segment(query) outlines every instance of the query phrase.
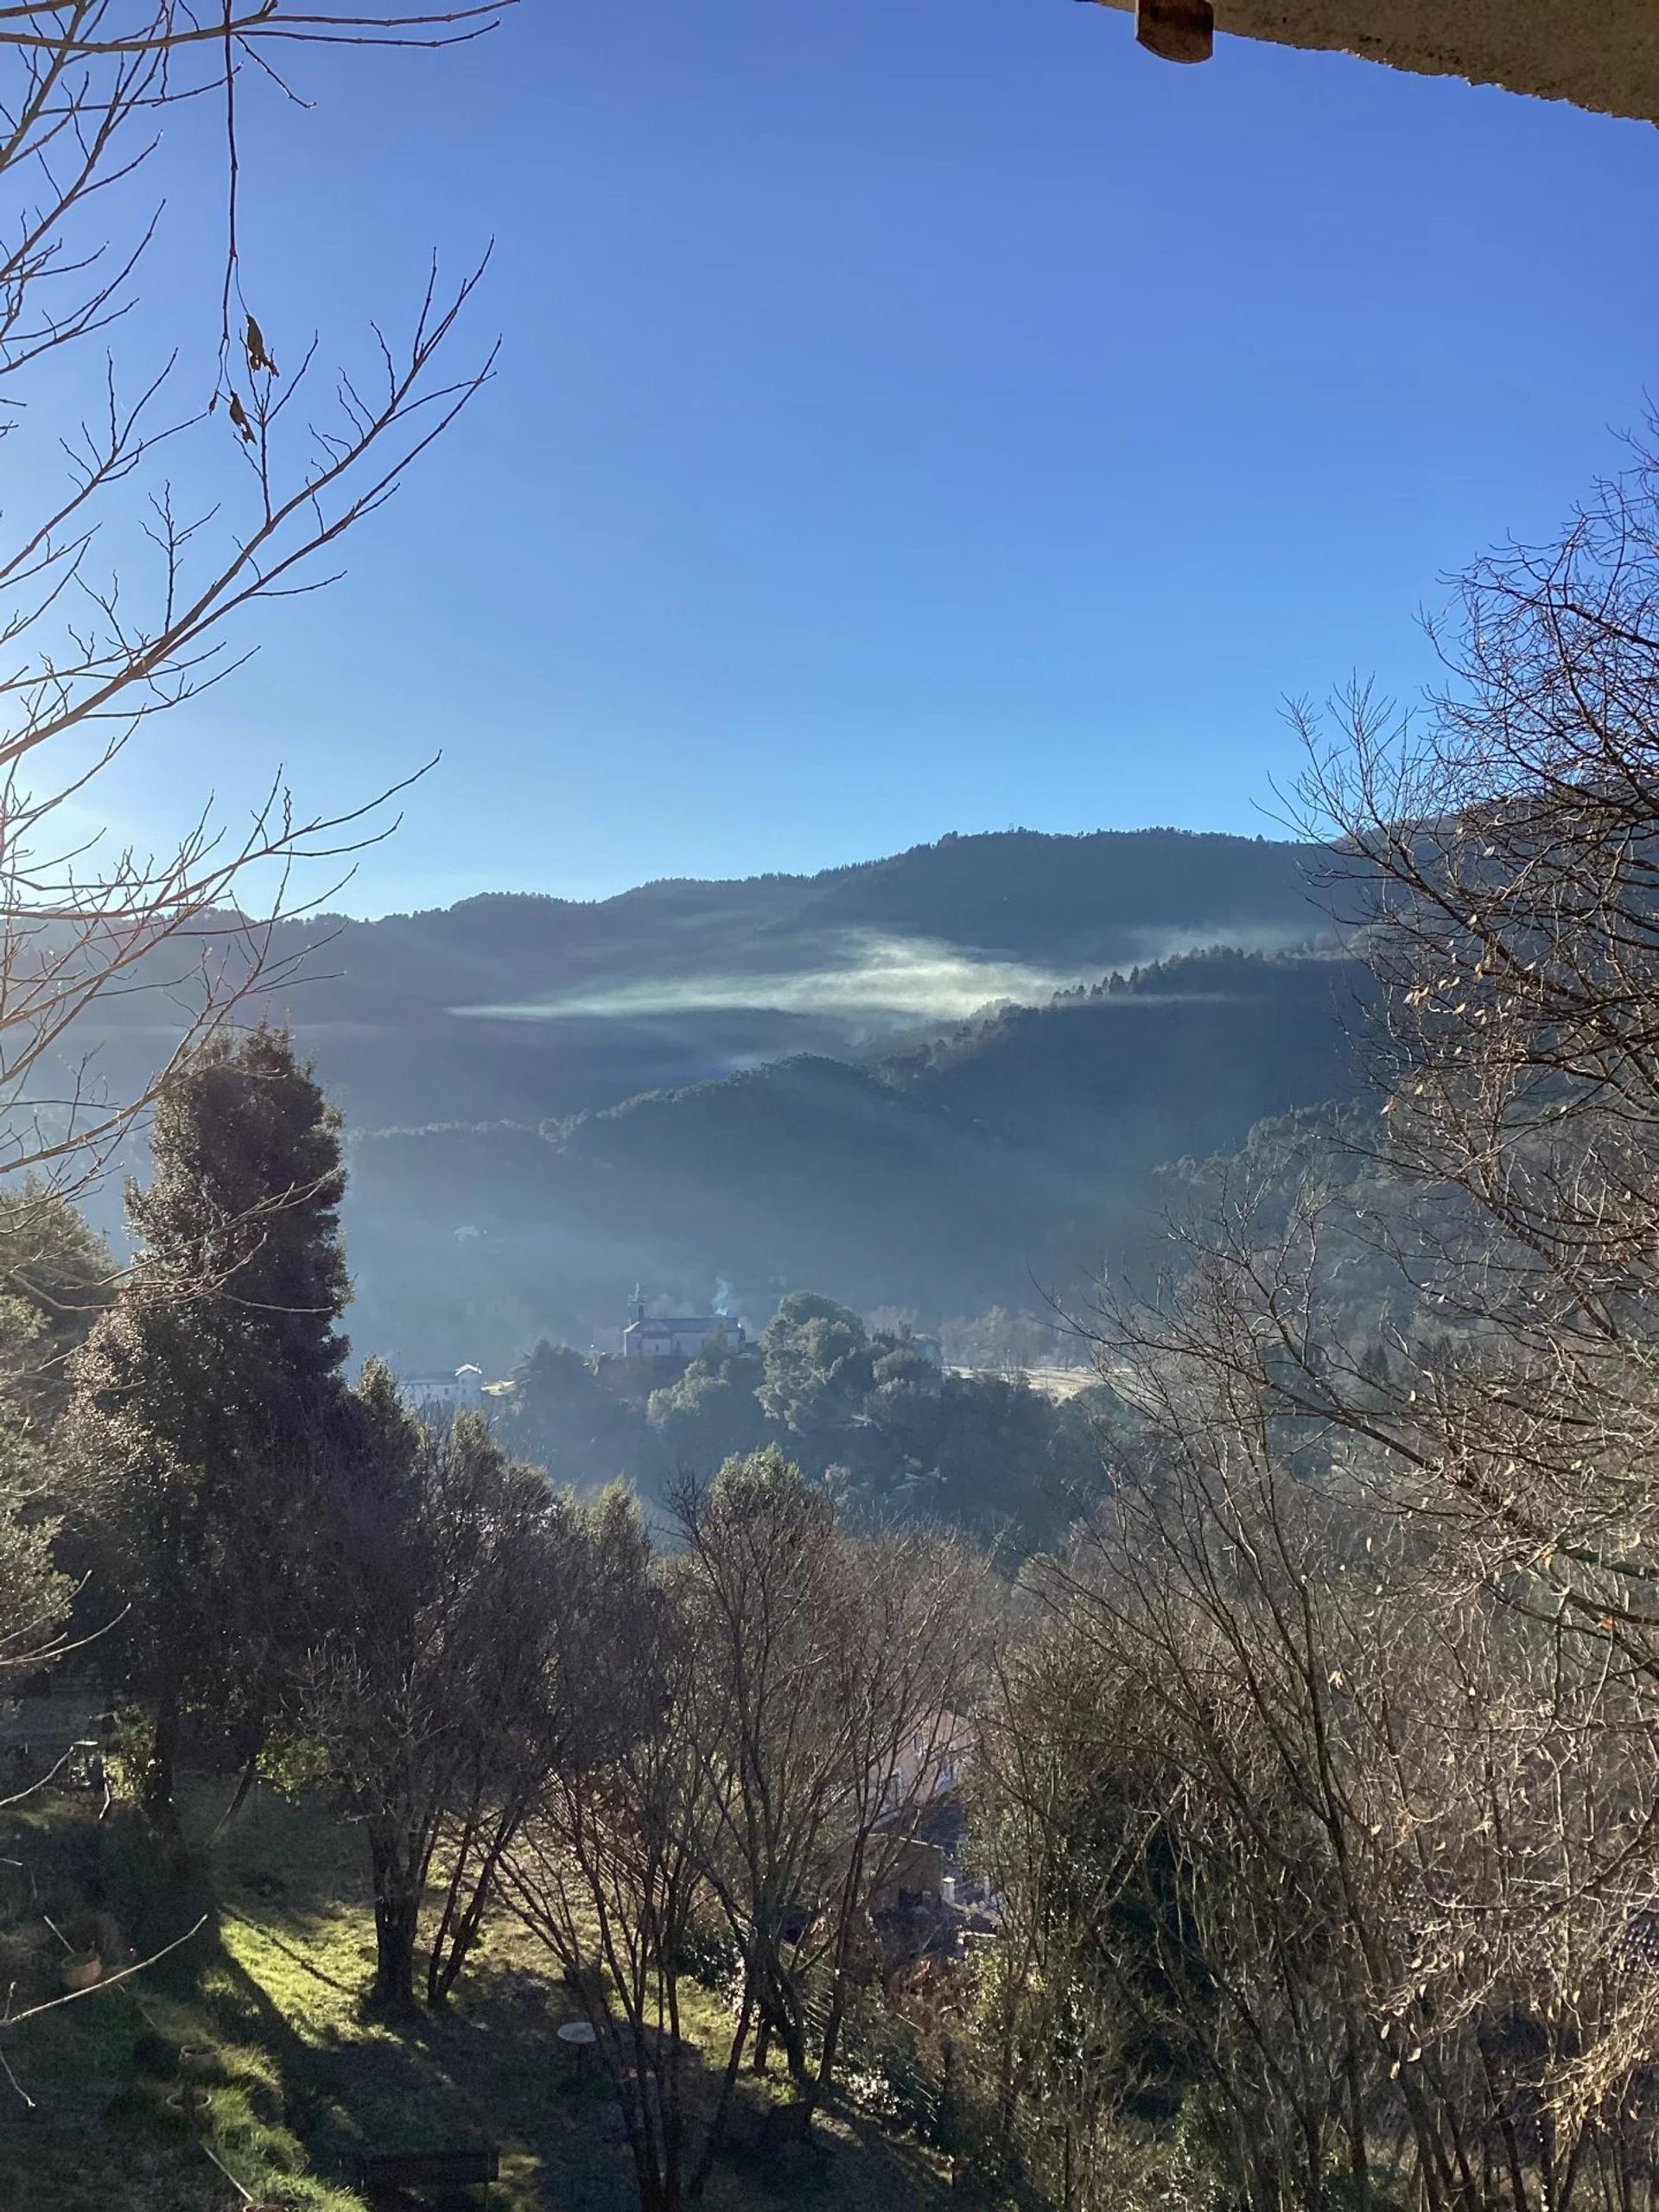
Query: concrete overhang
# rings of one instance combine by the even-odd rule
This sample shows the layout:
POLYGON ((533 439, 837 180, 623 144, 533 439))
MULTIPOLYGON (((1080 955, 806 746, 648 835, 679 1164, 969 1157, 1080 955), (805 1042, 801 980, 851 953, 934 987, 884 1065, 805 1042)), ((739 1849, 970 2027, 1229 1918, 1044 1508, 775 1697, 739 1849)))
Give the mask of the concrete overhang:
MULTIPOLYGON (((1659 0, 1214 0, 1215 30, 1305 48, 1340 51, 1414 73, 1454 76, 1619 117, 1659 123, 1659 0)), ((1190 0, 1149 0, 1148 12, 1179 16, 1190 0)), ((1136 0, 1102 0, 1100 3, 1134 11, 1136 0)))

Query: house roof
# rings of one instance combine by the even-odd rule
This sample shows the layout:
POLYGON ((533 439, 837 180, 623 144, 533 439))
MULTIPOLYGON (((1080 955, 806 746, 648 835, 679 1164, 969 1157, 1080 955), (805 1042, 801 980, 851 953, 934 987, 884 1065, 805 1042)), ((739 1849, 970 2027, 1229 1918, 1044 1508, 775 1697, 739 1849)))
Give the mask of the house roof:
MULTIPOLYGON (((1617 116, 1659 122, 1659 10, 1651 0, 1459 0, 1454 7, 1441 0, 1213 0, 1217 31, 1306 48, 1340 51, 1418 73, 1448 74, 1617 116)), ((1102 4, 1132 10, 1135 0, 1102 0, 1102 4)))
POLYGON ((700 1330, 711 1333, 716 1330, 734 1329, 741 1325, 726 1316, 649 1317, 629 1324, 625 1333, 665 1333, 682 1331, 700 1330))

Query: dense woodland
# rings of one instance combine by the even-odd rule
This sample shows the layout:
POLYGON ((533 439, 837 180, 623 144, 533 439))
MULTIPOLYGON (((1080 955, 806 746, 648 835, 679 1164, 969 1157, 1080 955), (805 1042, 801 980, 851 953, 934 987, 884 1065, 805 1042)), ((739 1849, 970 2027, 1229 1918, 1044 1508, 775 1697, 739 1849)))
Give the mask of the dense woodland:
MULTIPOLYGON (((1358 897, 1304 844, 1157 831, 1063 837, 1019 832, 955 839, 817 878, 653 886, 590 907, 544 899, 479 899, 433 915, 280 925, 264 944, 264 972, 245 978, 239 944, 224 952, 245 1016, 289 1021, 347 1123, 355 1336, 405 1368, 435 1368, 470 1359, 500 1376, 541 1336, 582 1347, 607 1343, 633 1283, 675 1309, 700 1311, 723 1279, 758 1322, 804 1283, 861 1311, 899 1306, 931 1330, 960 1316, 1077 1295, 1102 1265, 1159 1234, 1158 1165, 1238 1147, 1255 1122, 1341 1092, 1370 982, 1344 951, 1358 897), (963 1019, 931 1009, 956 999, 975 1009, 963 1019)), ((149 987, 92 1010, 85 1038, 106 1077, 143 1088, 155 1043, 149 987)), ((91 1195, 98 1225, 124 1243, 117 1176, 91 1195)), ((168 999, 186 987, 175 966, 163 977, 168 999)))
MULTIPOLYGON (((255 993, 261 1012, 301 1033, 330 1094, 358 1131, 505 1121, 527 1126, 609 1107, 645 1091, 682 1088, 798 1052, 862 1058, 883 1053, 912 1029, 936 1030, 965 995, 960 1014, 1007 994, 1026 998, 1211 944, 1286 950, 1328 935, 1343 913, 1309 880, 1319 855, 1311 845, 1170 830, 1060 836, 1020 830, 959 836, 818 875, 648 884, 600 902, 487 893, 445 909, 366 922, 327 914, 277 925, 255 993)), ((99 1005, 86 1033, 116 1066, 153 1049, 154 1010, 143 996, 99 1005)))
POLYGON ((624 1480, 646 1498, 668 1499, 688 1480, 709 1481, 728 1459, 773 1447, 835 1494, 845 1511, 861 1522, 933 1522, 1018 1551, 1052 1539, 1078 1517, 1103 1484, 1098 1434, 1104 1424, 1134 1420, 1103 1386, 1055 1402, 1020 1372, 944 1373, 905 1326, 868 1328, 858 1314, 813 1293, 792 1292, 782 1301, 757 1344, 737 1347, 718 1332, 680 1373, 644 1394, 629 1390, 626 1363, 587 1361, 569 1348, 539 1342, 519 1364, 491 1424, 509 1447, 568 1481, 624 1480))

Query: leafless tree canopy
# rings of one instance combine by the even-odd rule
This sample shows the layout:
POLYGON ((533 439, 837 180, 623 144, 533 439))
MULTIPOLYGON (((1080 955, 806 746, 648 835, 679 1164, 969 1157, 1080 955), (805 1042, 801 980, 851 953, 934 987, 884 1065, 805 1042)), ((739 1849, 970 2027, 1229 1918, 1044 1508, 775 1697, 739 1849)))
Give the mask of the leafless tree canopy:
POLYGON ((1127 2119, 1160 2095, 1181 2118, 1162 2150, 1179 2183, 1258 2207, 1402 2200, 1427 2207, 1649 2202, 1655 2185, 1655 1929, 1659 1926, 1654 1275, 1659 1207, 1655 865, 1659 819, 1659 479, 1643 456, 1546 549, 1513 548, 1471 569, 1446 633, 1446 695, 1403 723, 1362 693, 1304 722, 1312 761, 1303 796, 1346 884, 1369 901, 1384 1113, 1338 1173, 1313 1155, 1184 1231, 1178 1265, 1151 1306, 1109 1306, 1101 1318, 1103 1366, 1155 1438, 1072 1553, 1033 1575, 1033 1627, 1007 1664, 987 1726, 989 1828, 1011 1904, 993 2015, 1006 2151, 1023 2146, 1069 2207, 1144 2185, 1127 2119))
POLYGON ((177 1059, 255 989, 270 959, 271 920, 305 902, 295 873, 385 831, 368 791, 361 810, 332 820, 308 814, 274 774, 246 826, 229 830, 204 809, 173 846, 149 853, 86 832, 105 771, 166 713, 231 675, 246 655, 241 620, 255 606, 332 582, 343 538, 380 505, 489 374, 489 359, 448 372, 448 343, 479 279, 477 270, 448 287, 431 270, 402 334, 374 335, 375 372, 366 379, 329 370, 327 342, 308 331, 266 332, 256 315, 257 273, 244 264, 239 215, 252 178, 238 155, 238 113, 247 99, 269 97, 300 117, 284 76, 305 45, 442 45, 491 29, 494 10, 337 16, 267 4, 199 14, 173 0, 77 0, 0 10, 0 417, 9 449, 32 466, 33 499, 9 499, 0 582, 0 1166, 38 1166, 71 1186, 95 1171, 156 1092, 113 1096, 78 1042, 78 1026, 93 1006, 133 990, 167 991, 177 1059), (166 216, 150 173, 163 121, 179 114, 199 166, 193 189, 224 207, 223 255, 204 273, 219 327, 211 353, 149 359, 126 321, 166 216), (185 503, 176 477, 213 486, 185 503))
POLYGON ((1423 726, 1391 730, 1358 702, 1338 744, 1313 729, 1308 805, 1374 874, 1392 1170, 1412 1193, 1406 1272, 1453 1344, 1408 1380, 1392 1433, 1416 1453, 1482 1541, 1544 1577, 1569 1605, 1644 1631, 1656 1464, 1651 1348, 1659 1235, 1659 1074, 1654 1009, 1659 1000, 1659 472, 1643 454, 1628 475, 1602 486, 1556 545, 1516 549, 1478 564, 1465 582, 1460 623, 1442 642, 1452 681, 1423 726))
POLYGON ((772 1452, 729 1461, 713 1486, 682 1496, 678 1552, 653 1561, 642 1541, 617 1553, 605 1606, 590 1611, 580 1668, 563 1675, 569 1719, 535 1807, 508 1847, 502 1872, 507 1896, 576 1987, 620 2100, 646 2212, 671 2212, 707 2183, 744 2059, 764 2072, 772 2049, 782 2051, 792 2094, 786 2124, 804 2132, 830 2083, 853 1992, 881 1978, 873 1904, 912 1838, 963 1725, 957 1709, 970 1698, 979 1568, 937 1541, 861 1537, 840 1528, 831 1497, 772 1452), (696 1942, 728 1954, 733 1964, 731 2029, 714 2096, 695 2099, 687 2083, 679 1993, 696 1942), (608 1656, 601 1729, 592 1684, 608 1656))

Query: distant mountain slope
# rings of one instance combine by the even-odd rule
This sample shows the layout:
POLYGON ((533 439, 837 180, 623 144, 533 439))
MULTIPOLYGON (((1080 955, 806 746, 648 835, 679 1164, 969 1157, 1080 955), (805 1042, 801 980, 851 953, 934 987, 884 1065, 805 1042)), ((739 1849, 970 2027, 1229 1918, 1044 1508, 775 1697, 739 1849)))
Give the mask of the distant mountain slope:
POLYGON ((1128 967, 1193 944, 1277 945, 1304 939, 1324 923, 1310 900, 1310 879, 1320 857, 1317 849, 1283 842, 1158 829, 1063 837, 1022 830, 975 836, 949 836, 889 859, 811 879, 810 919, 819 929, 855 926, 1017 950, 1025 957, 1128 967))
POLYGON ((1265 957, 1223 947, 1179 957, 1034 1007, 1009 1007, 885 1064, 887 1077, 952 1115, 970 1116, 1005 1143, 1019 1144, 1084 1174, 1229 1147, 1262 1116, 1331 1095, 1342 1074, 1347 1036, 1358 1020, 1370 982, 1364 971, 1348 959, 1265 957))
POLYGON ((1062 836, 1021 830, 946 838, 888 857, 803 876, 770 874, 729 881, 658 880, 594 903, 492 893, 439 910, 338 926, 340 962, 354 989, 411 991, 429 1004, 531 996, 554 987, 717 970, 759 976, 818 965, 836 954, 850 931, 933 939, 1018 959, 1077 959, 1096 967, 1160 957, 1173 935, 1189 944, 1300 940, 1322 924, 1309 899, 1308 872, 1318 849, 1264 839, 1154 830, 1062 836))
MULTIPOLYGON (((467 1354, 499 1363, 543 1331, 583 1343, 613 1319, 636 1278, 655 1296, 703 1303, 726 1276, 760 1313, 779 1291, 807 1283, 864 1307, 899 1303, 939 1316, 1032 1299, 1031 1277, 1058 1282, 1119 1249, 1146 1205, 1146 1170, 1169 1155, 1230 1147, 1259 1116, 1324 1097, 1338 1080, 1342 972, 1339 963, 1182 955, 1204 945, 1269 950, 1335 941, 1310 886, 1321 855, 1297 844, 1166 830, 1056 836, 1017 830, 957 838, 814 876, 651 883, 601 902, 490 894, 431 912, 280 929, 271 951, 282 964, 315 947, 299 979, 267 990, 263 1010, 293 1023, 353 1134, 353 1187, 348 1205, 359 1346, 428 1363, 467 1354), (1055 992, 1138 969, 1126 983, 1055 1000, 1055 992)), ((192 963, 181 946, 177 968, 107 1008, 102 1035, 81 1033, 113 1090, 147 1072, 166 1050, 192 963)))
MULTIPOLYGON (((616 1103, 644 1090, 685 1085, 798 1052, 862 1056, 898 1032, 957 1020, 998 998, 1041 1001, 1057 988, 1205 944, 1270 948, 1303 944, 1328 926, 1307 888, 1313 849, 1262 840, 1154 830, 1058 837, 1025 831, 958 837, 811 877, 763 876, 736 882, 656 882, 591 905, 534 896, 486 894, 444 910, 359 922, 327 918, 278 931, 273 954, 284 962, 315 946, 300 980, 267 995, 272 1014, 293 1021, 353 1125, 414 1127, 454 1120, 539 1121, 616 1103)), ((170 1001, 138 995, 110 1007, 101 1039, 104 1065, 119 1080, 162 1052, 170 1001)))
POLYGON ((1343 1092, 1359 971, 1346 961, 1223 953, 1183 957, 1039 1008, 1007 1009, 892 1060, 859 1067, 811 1055, 543 1124, 359 1135, 353 1141, 348 1219, 359 1286, 359 1338, 407 1359, 486 1354, 499 1362, 543 1330, 584 1344, 619 1313, 634 1280, 661 1299, 703 1305, 723 1277, 757 1315, 804 1282, 864 1308, 897 1303, 935 1317, 1033 1299, 1032 1281, 1064 1286, 1149 1233, 1150 1169, 1166 1158, 1236 1147, 1256 1120, 1343 1092))

